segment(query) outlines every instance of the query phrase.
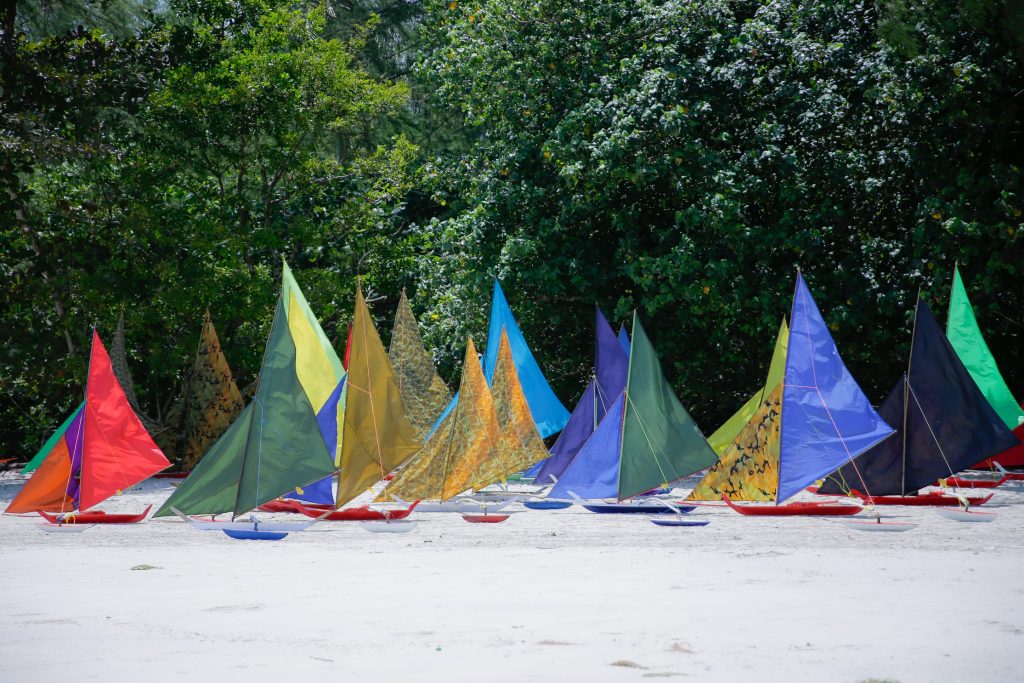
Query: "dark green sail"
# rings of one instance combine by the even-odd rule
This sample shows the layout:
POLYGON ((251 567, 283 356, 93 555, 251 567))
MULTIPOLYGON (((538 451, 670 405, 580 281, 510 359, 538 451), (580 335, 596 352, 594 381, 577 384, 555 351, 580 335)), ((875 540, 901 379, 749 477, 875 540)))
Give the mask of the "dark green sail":
POLYGON ((718 459, 702 433, 674 393, 663 374, 656 354, 637 316, 634 311, 632 343, 626 393, 618 490, 620 499, 625 499, 661 485, 675 481, 714 464, 718 459))
POLYGON ((296 375, 296 347, 291 335, 281 299, 279 299, 273 325, 260 375, 259 387, 253 400, 155 515, 162 516, 173 514, 172 507, 186 514, 216 514, 230 512, 237 516, 275 498, 332 473, 335 469, 333 460, 321 435, 314 411, 296 375))

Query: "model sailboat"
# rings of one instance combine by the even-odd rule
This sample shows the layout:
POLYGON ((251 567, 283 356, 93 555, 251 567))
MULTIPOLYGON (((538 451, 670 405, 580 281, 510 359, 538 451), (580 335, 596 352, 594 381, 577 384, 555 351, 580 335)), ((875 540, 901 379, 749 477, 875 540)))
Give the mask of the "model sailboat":
POLYGON ((997 463, 1003 467, 1015 467, 1024 466, 1024 442, 1024 419, 1024 407, 1016 401, 1002 376, 993 356, 981 332, 957 265, 954 272, 947 323, 946 335, 954 349, 980 390, 1007 427, 1013 431, 1019 442, 1013 447, 978 464, 990 470, 997 463))
MULTIPOLYGON (((623 501, 656 487, 669 484, 713 464, 717 458, 702 434, 672 390, 663 374, 656 354, 635 312, 626 386, 548 495, 553 498, 605 499, 612 498, 623 501)), ((647 509, 638 505, 588 506, 596 511, 628 512, 634 508, 647 509)), ((655 506, 650 511, 660 511, 665 508, 655 506)))
POLYGON ((786 345, 776 344, 775 362, 757 409, 723 453, 720 461, 697 486, 691 495, 693 499, 723 498, 734 509, 747 515, 855 514, 859 506, 813 502, 771 506, 737 506, 730 498, 782 502, 892 434, 892 430, 875 411, 845 366, 802 275, 798 272, 790 320, 791 324, 786 345), (785 356, 781 383, 777 383, 779 357, 785 356))
MULTIPOLYGON (((485 375, 489 385, 493 381, 502 332, 508 335, 514 364, 533 419, 542 438, 558 433, 569 419, 569 413, 550 388, 521 331, 505 297, 499 282, 495 280, 494 284, 487 345, 483 365, 485 375)), ((457 403, 457 396, 451 400, 432 428, 437 429, 457 403)))
POLYGON ((595 430, 614 402, 625 389, 629 358, 628 354, 621 344, 621 333, 618 339, 600 309, 596 307, 595 344, 595 373, 552 449, 550 455, 535 475, 534 482, 541 484, 547 484, 559 478, 579 451, 595 430))
POLYGON ((323 479, 335 471, 334 450, 337 445, 337 405, 343 385, 334 381, 340 373, 325 356, 324 347, 329 347, 292 278, 284 265, 283 280, 254 398, 159 510, 155 516, 232 513, 233 519, 295 489, 323 479))
MULTIPOLYGON (((908 370, 883 401, 879 412, 887 422, 900 426, 900 434, 866 451, 850 463, 828 476, 817 492, 841 494, 854 493, 875 504, 956 504, 957 498, 941 495, 907 496, 945 476, 950 476, 984 458, 1015 445, 1016 439, 976 385, 924 301, 918 299, 908 370)), ((970 502, 977 504, 988 499, 977 499, 970 502)))
POLYGON ((98 335, 94 330, 84 403, 63 426, 58 437, 50 440, 51 447, 29 480, 7 508, 8 513, 37 511, 52 522, 60 520, 45 513, 59 513, 80 523, 120 523, 141 521, 150 508, 137 515, 109 515, 100 511, 84 512, 116 494, 171 465, 155 444, 130 405, 122 388, 114 375, 110 358, 98 335))

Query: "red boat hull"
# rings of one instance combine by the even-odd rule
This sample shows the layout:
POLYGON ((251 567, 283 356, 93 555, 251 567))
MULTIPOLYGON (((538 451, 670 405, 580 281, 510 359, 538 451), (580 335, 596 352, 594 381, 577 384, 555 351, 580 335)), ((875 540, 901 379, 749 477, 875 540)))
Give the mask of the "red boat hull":
POLYGON ((57 516, 39 510, 39 514, 53 524, 121 524, 138 523, 145 519, 152 506, 151 504, 142 512, 136 515, 126 514, 111 514, 101 511, 77 512, 65 515, 62 523, 57 516))
POLYGON ((862 508, 856 505, 813 501, 788 503, 783 505, 736 505, 725 495, 723 499, 729 507, 741 514, 749 516, 844 516, 857 514, 862 508))
POLYGON ((506 521, 510 515, 495 514, 487 515, 482 514, 480 515, 468 515, 463 515, 464 521, 472 523, 498 523, 506 521))
POLYGON ((278 513, 296 513, 303 514, 303 508, 311 510, 319 510, 321 514, 325 511, 333 509, 333 505, 325 504, 304 504, 294 500, 284 499, 277 499, 259 506, 258 509, 265 512, 278 513))
MULTIPOLYGON (((955 507, 961 504, 957 497, 938 492, 925 493, 915 496, 868 496, 854 489, 852 492, 862 500, 875 505, 933 506, 955 507)), ((971 505, 982 505, 990 500, 994 494, 989 494, 983 497, 966 497, 971 505)))
POLYGON ((323 517, 324 510, 309 508, 300 504, 295 504, 300 508, 300 512, 308 517, 320 519, 324 521, 369 521, 398 520, 406 518, 414 509, 419 501, 417 500, 408 508, 404 510, 393 510, 389 509, 379 510, 372 509, 367 506, 354 507, 341 510, 336 510, 323 517))
POLYGON ((998 480, 980 480, 958 477, 949 477, 936 483, 937 487, 943 483, 947 486, 961 488, 990 489, 997 487, 1011 479, 1010 475, 1006 475, 998 480))

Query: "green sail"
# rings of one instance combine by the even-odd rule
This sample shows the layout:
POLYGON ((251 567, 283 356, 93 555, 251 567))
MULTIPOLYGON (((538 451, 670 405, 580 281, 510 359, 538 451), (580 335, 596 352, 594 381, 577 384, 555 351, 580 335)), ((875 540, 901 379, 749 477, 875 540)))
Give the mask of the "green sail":
POLYGON ((625 499, 661 485, 675 481, 714 464, 718 458, 700 430, 675 395, 663 374, 656 354, 637 316, 634 312, 629 370, 625 395, 627 399, 624 413, 618 491, 620 499, 625 499))
POLYGON ((37 453, 25 466, 22 471, 23 474, 29 474, 35 471, 43 461, 49 455, 57 441, 62 437, 72 422, 82 409, 85 404, 84 400, 67 418, 45 443, 37 453))
POLYGON ((755 393, 748 401, 708 438, 709 443, 716 454, 721 455, 760 408, 763 396, 773 390, 775 386, 781 382, 784 375, 789 333, 785 318, 781 323, 772 357, 766 382, 763 388, 755 393))
POLYGON ((216 514, 230 512, 237 516, 287 492, 333 473, 335 466, 318 428, 315 413, 296 375, 296 350, 284 310, 283 299, 279 299, 256 394, 253 400, 154 516, 173 515, 172 507, 186 514, 216 514))
POLYGON ((946 334, 952 346, 975 382, 994 410, 1010 429, 1016 428, 1024 416, 1024 411, 1014 398, 1001 374, 978 326, 973 309, 957 268, 955 267, 946 334))

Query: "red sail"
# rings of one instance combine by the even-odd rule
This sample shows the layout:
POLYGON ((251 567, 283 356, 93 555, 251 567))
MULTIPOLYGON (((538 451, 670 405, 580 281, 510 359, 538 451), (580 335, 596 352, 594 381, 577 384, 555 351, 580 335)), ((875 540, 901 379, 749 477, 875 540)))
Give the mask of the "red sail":
POLYGON ((170 463, 153 441, 129 403, 113 372, 110 358, 97 333, 94 331, 87 387, 79 508, 84 510, 168 467, 170 463))

